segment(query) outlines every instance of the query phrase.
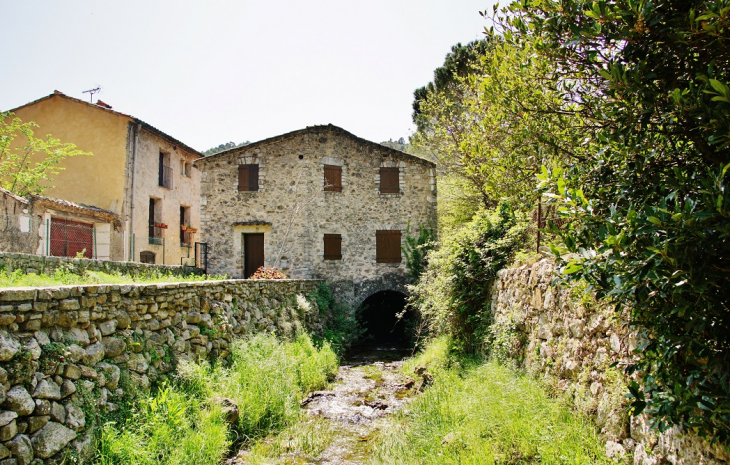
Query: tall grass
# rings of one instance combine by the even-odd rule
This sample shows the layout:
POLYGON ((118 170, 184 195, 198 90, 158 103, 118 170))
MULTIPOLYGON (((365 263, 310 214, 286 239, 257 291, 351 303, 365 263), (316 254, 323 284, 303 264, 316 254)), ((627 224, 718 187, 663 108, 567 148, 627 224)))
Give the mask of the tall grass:
POLYGON ((530 463, 553 464, 590 464, 611 463, 604 455, 604 450, 590 421, 572 412, 561 400, 550 397, 537 381, 517 373, 493 361, 479 362, 474 359, 450 361, 446 355, 448 343, 441 338, 420 356, 406 364, 406 369, 425 364, 434 375, 433 385, 389 421, 372 446, 372 463, 387 464, 521 464, 530 463))
POLYGON ((183 276, 175 275, 167 271, 153 270, 138 273, 134 275, 127 275, 119 272, 111 273, 86 270, 79 274, 67 268, 61 267, 52 274, 23 273, 20 269, 11 271, 0 268, 0 288, 15 287, 42 287, 64 285, 113 284, 184 282, 226 279, 226 275, 204 276, 192 274, 183 276))
POLYGON ((230 362, 226 367, 220 364, 181 362, 174 383, 161 389, 153 398, 143 401, 125 424, 108 424, 103 428, 97 460, 100 465, 127 463, 135 465, 158 464, 202 465, 219 463, 232 445, 237 447, 293 424, 300 416, 299 402, 309 391, 324 388, 337 372, 337 357, 326 343, 320 350, 315 347, 308 335, 299 335, 293 342, 283 342, 268 334, 260 334, 232 344, 230 362), (235 401, 239 410, 239 419, 231 426, 225 424, 216 396, 235 401))

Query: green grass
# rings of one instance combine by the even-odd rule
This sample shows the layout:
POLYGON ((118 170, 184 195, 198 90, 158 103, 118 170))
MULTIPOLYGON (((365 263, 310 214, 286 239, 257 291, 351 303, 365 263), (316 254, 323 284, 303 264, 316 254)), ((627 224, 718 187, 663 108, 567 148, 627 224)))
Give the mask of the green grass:
POLYGON ((232 345, 229 365, 183 362, 178 366, 178 376, 170 386, 166 386, 153 397, 140 402, 126 422, 110 423, 103 428, 96 460, 101 465, 122 463, 134 465, 161 464, 202 465, 219 463, 230 451, 249 444, 254 440, 287 428, 301 419, 299 402, 309 391, 324 388, 337 372, 337 357, 327 344, 318 350, 307 335, 299 335, 293 342, 283 342, 268 334, 259 334, 247 340, 239 341, 232 345), (212 400, 215 396, 234 400, 241 414, 235 424, 229 426, 223 422, 220 407, 212 400))
POLYGON ((604 449, 591 422, 572 411, 559 399, 551 398, 539 382, 492 361, 463 360, 455 362, 447 357, 448 340, 440 339, 427 348, 424 353, 406 363, 404 369, 411 374, 414 366, 425 365, 434 376, 434 384, 396 415, 384 426, 371 447, 371 463, 388 464, 527 464, 531 463, 552 464, 592 464, 613 463, 604 455, 604 449))
POLYGON ((60 268, 53 275, 31 273, 25 274, 19 269, 11 272, 0 268, 0 288, 17 287, 44 287, 64 285, 111 284, 118 284, 180 282, 215 280, 227 279, 225 275, 203 276, 191 274, 184 276, 174 275, 168 272, 154 270, 134 275, 127 275, 119 273, 109 273, 97 271, 84 271, 83 274, 78 274, 64 268, 60 268))

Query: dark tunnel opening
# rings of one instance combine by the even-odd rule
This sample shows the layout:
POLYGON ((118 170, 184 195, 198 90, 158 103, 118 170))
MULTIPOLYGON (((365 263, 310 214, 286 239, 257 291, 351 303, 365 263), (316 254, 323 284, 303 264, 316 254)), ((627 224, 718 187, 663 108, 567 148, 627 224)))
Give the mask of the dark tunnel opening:
POLYGON ((406 306, 406 295, 396 291, 380 291, 370 296, 363 302, 359 316, 361 324, 366 331, 364 336, 366 343, 386 343, 404 345, 409 343, 413 332, 410 312, 406 312, 402 319, 398 319, 398 314, 402 312, 406 306))

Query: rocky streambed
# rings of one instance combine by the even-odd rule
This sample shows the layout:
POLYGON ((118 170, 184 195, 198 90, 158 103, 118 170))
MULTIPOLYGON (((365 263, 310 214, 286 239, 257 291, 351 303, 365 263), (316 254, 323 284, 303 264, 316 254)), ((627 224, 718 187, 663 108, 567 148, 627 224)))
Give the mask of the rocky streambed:
POLYGON ((428 376, 417 376, 411 377, 400 372, 402 360, 410 351, 388 346, 371 346, 350 354, 339 368, 339 372, 330 390, 312 392, 301 404, 306 411, 306 420, 325 422, 328 437, 320 452, 316 455, 294 450, 263 460, 252 457, 249 451, 241 451, 229 464, 261 463, 303 465, 307 464, 330 465, 362 464, 367 460, 368 442, 382 426, 384 418, 401 408, 428 380, 428 376))

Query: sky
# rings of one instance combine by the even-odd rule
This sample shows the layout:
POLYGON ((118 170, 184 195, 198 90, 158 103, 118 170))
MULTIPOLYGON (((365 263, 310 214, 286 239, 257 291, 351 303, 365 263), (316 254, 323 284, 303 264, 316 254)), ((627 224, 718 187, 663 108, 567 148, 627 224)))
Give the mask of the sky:
POLYGON ((478 12, 492 8, 493 0, 318 0, 296 1, 202 0, 196 1, 0 0, 0 26, 5 38, 0 49, 0 111, 9 110, 52 93, 55 89, 73 97, 89 99, 82 91, 100 86, 102 91, 94 96, 121 112, 135 116, 201 151, 226 142, 256 141, 313 125, 334 124, 375 143, 411 135, 415 129, 411 120, 413 91, 432 80, 434 69, 442 64, 452 45, 479 39, 488 23, 478 12))

